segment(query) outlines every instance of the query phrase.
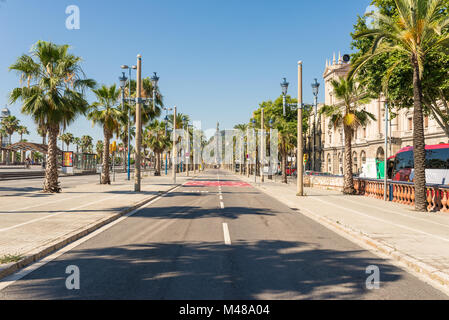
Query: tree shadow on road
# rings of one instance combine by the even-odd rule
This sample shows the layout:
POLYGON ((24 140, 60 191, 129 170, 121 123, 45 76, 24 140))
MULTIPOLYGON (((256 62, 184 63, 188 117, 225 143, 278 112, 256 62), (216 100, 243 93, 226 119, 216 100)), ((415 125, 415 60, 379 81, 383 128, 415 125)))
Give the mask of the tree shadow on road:
MULTIPOLYGON (((219 243, 174 242, 170 243, 145 243, 112 247, 87 248, 83 245, 67 254, 62 259, 54 261, 27 276, 26 281, 21 281, 0 293, 0 298, 79 299, 229 299, 353 299, 416 298, 408 288, 411 276, 407 276, 409 281, 403 281, 404 272, 363 250, 343 251, 322 248, 301 242, 267 240, 265 241, 238 241, 229 246, 219 243), (79 267, 81 275, 81 290, 67 290, 65 286, 65 268, 70 265, 75 265, 79 267), (366 289, 365 282, 367 278, 366 269, 370 265, 377 265, 380 269, 381 288, 375 291, 366 289)), ((436 292, 419 289, 419 293, 425 297, 436 292)))

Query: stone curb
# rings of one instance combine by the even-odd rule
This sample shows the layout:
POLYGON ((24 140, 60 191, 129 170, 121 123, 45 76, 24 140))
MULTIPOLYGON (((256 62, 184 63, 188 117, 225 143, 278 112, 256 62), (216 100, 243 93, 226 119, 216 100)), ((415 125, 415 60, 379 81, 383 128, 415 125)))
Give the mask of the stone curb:
MULTIPOLYGON (((360 231, 341 224, 326 217, 320 216, 305 208, 299 208, 301 213, 331 230, 345 235, 350 239, 354 241, 363 243, 368 247, 382 253, 391 259, 399 263, 408 270, 422 275, 426 277, 428 281, 444 286, 444 290, 449 290, 449 274, 442 272, 434 267, 399 251, 396 249, 390 246, 372 238, 360 231)), ((250 182, 254 187, 272 197, 275 197, 270 194, 266 188, 263 188, 259 183, 250 182)), ((292 207, 297 207, 296 202, 293 206, 290 200, 286 200, 287 204, 292 207)))
POLYGON ((48 244, 37 248, 30 253, 20 261, 7 264, 0 268, 0 279, 10 275, 50 254, 71 243, 110 223, 131 212, 143 206, 153 200, 178 188, 182 184, 178 184, 165 191, 159 191, 159 194, 143 200, 129 207, 114 215, 95 222, 71 233, 68 235, 52 241, 48 244))

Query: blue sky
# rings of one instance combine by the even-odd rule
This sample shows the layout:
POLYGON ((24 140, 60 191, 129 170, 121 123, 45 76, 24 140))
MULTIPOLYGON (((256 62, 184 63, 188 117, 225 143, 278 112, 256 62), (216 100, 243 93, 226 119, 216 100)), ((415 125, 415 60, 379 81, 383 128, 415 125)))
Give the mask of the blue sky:
MULTIPOLYGON (((143 75, 150 76, 154 70, 161 76, 160 87, 168 106, 177 105, 180 112, 189 114, 192 120, 200 120, 204 129, 215 127, 216 122, 220 120, 221 128, 232 128, 235 124, 247 122, 252 112, 262 100, 274 99, 280 95, 280 82, 282 77, 287 77, 291 85, 290 92, 296 98, 297 76, 297 61, 302 60, 304 64, 304 97, 306 102, 312 102, 311 84, 316 77, 321 84, 326 59, 332 58, 333 52, 350 53, 350 34, 358 14, 363 15, 371 0, 317 0, 313 1, 299 0, 270 1, 260 0, 130 0, 126 1, 106 0, 38 0, 0 0, 0 38, 3 45, 0 51, 0 107, 8 102, 8 93, 19 83, 17 75, 7 69, 18 56, 29 51, 30 47, 39 39, 72 46, 72 52, 84 58, 83 68, 89 78, 94 78, 100 84, 118 83, 121 64, 135 64, 137 54, 141 53, 143 57, 143 75), (68 5, 78 5, 81 15, 81 30, 69 30, 65 28, 66 15, 65 10, 68 5)), ((89 134, 96 140, 102 139, 102 130, 83 118, 79 118, 68 130, 78 136, 89 134)), ((32 134, 26 138, 32 141, 41 141, 31 120, 20 113, 20 105, 9 106, 13 114, 29 127, 32 134)), ((322 87, 319 101, 324 99, 322 87)), ((89 102, 94 98, 89 94, 89 102)))

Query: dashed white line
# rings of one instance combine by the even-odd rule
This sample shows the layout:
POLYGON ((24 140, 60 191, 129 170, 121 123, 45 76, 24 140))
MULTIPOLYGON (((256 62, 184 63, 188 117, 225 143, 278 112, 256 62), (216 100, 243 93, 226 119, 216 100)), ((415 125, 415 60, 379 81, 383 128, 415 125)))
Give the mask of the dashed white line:
POLYGON ((220 205, 221 209, 224 209, 224 204, 221 200, 220 205))
POLYGON ((224 241, 226 245, 231 245, 231 241, 229 231, 228 225, 227 223, 223 223, 223 229, 224 237, 224 241))

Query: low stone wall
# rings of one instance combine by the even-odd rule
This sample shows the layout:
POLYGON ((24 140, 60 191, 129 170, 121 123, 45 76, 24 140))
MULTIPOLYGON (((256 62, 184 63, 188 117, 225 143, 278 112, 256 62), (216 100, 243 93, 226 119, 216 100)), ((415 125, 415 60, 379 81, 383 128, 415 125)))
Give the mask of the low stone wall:
POLYGON ((304 186, 307 187, 315 188, 320 189, 333 190, 342 191, 344 182, 343 177, 329 176, 304 176, 304 186))

